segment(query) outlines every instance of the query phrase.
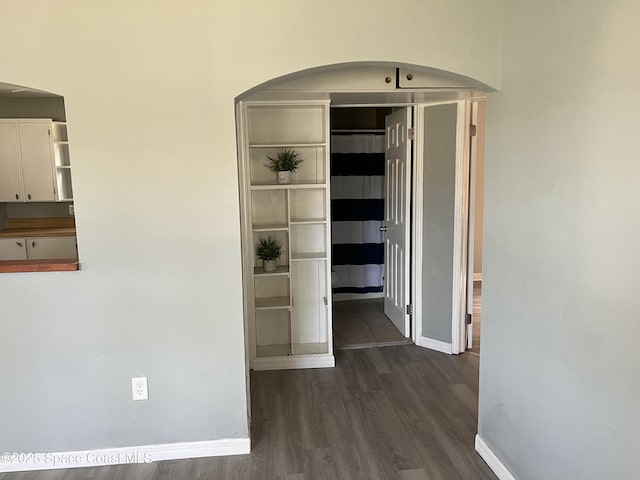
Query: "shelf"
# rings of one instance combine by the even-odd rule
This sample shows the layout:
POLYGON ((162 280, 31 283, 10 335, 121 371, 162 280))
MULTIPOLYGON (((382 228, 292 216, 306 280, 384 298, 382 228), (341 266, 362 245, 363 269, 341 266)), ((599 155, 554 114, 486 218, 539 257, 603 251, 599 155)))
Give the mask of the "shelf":
POLYGON ((261 267, 254 267, 254 276, 289 276, 289 266, 278 266, 275 271, 271 272, 267 272, 261 267))
POLYGON ((249 144, 249 148, 263 148, 267 149, 267 148, 271 149, 276 148, 289 148, 293 149, 297 148, 314 147, 326 147, 328 143, 324 142, 316 143, 307 143, 285 144, 249 144))
POLYGON ((315 224, 323 224, 327 223, 327 219, 326 218, 322 219, 318 219, 310 218, 308 219, 291 219, 290 223, 293 225, 315 224))
POLYGON ((321 252, 301 253, 297 253, 292 253, 291 261, 318 260, 326 260, 327 256, 327 252, 321 252))
POLYGON ((327 187, 326 183, 297 184, 294 183, 290 184, 284 184, 266 183, 264 184, 254 184, 250 186, 250 190, 284 190, 307 189, 323 189, 327 187))
POLYGON ((269 225, 253 225, 251 229, 255 232, 281 231, 287 231, 288 229, 288 225, 284 224, 273 224, 269 225))
POLYGON ((285 344, 283 345, 258 345, 256 348, 256 354, 258 358, 271 357, 276 357, 291 356, 291 344, 285 344))
POLYGON ((258 310, 286 309, 290 309, 290 297, 286 296, 287 297, 280 297, 258 298, 255 299, 255 309, 258 310))

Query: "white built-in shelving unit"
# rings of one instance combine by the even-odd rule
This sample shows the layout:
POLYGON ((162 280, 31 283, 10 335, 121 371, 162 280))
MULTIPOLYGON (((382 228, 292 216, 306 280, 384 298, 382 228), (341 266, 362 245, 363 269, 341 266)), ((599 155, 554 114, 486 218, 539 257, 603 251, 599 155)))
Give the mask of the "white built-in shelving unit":
POLYGON ((52 121, 52 135, 53 155, 57 188, 57 201, 73 201, 73 193, 71 177, 71 168, 69 150, 69 143, 67 129, 67 124, 64 122, 52 121))
POLYGON ((244 284, 245 319, 247 324, 251 367, 256 370, 325 367, 334 367, 331 321, 330 269, 329 118, 329 104, 325 101, 293 102, 240 102, 238 108, 240 131, 240 167, 242 190, 244 284), (290 185, 281 185, 276 183, 276 174, 266 167, 267 156, 275 156, 284 148, 295 149, 303 160, 290 185), (254 251, 259 239, 267 237, 276 238, 283 246, 283 253, 274 272, 265 272, 254 251))

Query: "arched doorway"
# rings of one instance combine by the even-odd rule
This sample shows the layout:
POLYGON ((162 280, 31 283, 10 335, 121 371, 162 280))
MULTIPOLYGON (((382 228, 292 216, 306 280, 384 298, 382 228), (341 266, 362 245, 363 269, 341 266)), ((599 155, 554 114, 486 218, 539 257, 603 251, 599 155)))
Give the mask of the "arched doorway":
POLYGON ((473 104, 492 89, 471 79, 423 67, 383 64, 346 64, 314 69, 269 81, 237 98, 238 141, 243 242, 244 305, 247 369, 314 368, 335 365, 332 305, 332 207, 330 162, 331 135, 330 109, 365 108, 389 108, 396 112, 404 111, 405 123, 394 120, 385 129, 387 147, 391 136, 406 138, 406 169, 401 179, 397 170, 385 177, 385 229, 395 222, 389 212, 401 212, 407 220, 403 244, 392 246, 392 251, 405 250, 393 263, 385 237, 384 293, 385 306, 392 290, 400 321, 396 324, 402 336, 423 347, 456 354, 465 351, 471 327, 465 322, 474 276, 467 271, 470 262, 469 231, 471 165, 472 140, 470 135, 473 104), (278 184, 275 176, 265 168, 265 162, 285 150, 296 150, 308 161, 291 186, 278 184), (258 246, 271 239, 283 249, 275 272, 262 267, 258 246))

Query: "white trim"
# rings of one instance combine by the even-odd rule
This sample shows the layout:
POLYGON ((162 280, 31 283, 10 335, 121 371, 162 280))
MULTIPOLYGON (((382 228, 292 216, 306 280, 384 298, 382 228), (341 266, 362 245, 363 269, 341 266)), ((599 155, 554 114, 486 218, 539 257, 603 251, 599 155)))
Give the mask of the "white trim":
POLYGON ((325 355, 299 355, 283 357, 267 357, 254 359, 252 368, 257 371, 262 370, 275 370, 294 369, 317 368, 330 368, 335 367, 335 358, 333 354, 327 354, 325 355))
POLYGON ((454 218, 452 302, 452 353, 457 354, 466 350, 465 334, 466 330, 465 316, 466 312, 467 264, 468 207, 469 169, 467 150, 468 117, 466 101, 457 101, 456 161, 455 170, 455 195, 454 218))
POLYGON ((175 443, 75 451, 26 454, 22 462, 7 462, 4 458, 0 460, 0 473, 11 472, 74 468, 116 465, 138 463, 149 463, 158 461, 246 454, 250 454, 250 438, 232 438, 208 441, 175 443))
MULTIPOLYGON (((466 132, 468 148, 467 152, 469 167, 468 205, 467 218, 467 250, 466 273, 467 283, 465 292, 466 298, 465 313, 469 314, 473 314, 474 269, 475 255, 475 230, 476 192, 476 176, 477 136, 471 136, 471 131, 466 132)), ((468 120, 469 130, 471 125, 477 125, 477 102, 469 101, 467 103, 468 120)), ((474 328, 473 321, 466 325, 466 317, 465 320, 466 349, 471 349, 473 346, 473 332, 474 328)))
MULTIPOLYGON (((243 160, 247 154, 245 147, 248 142, 245 123, 246 113, 246 105, 242 102, 238 102, 236 106, 237 132, 236 136, 238 153, 238 170, 240 190, 240 204, 241 226, 251 221, 251 214, 247 197, 247 191, 250 183, 249 174, 243 160)), ((255 343, 253 336, 253 330, 249 323, 249 305, 253 300, 250 296, 250 289, 246 287, 251 278, 251 273, 248 266, 243 260, 242 265, 243 299, 243 321, 244 343, 245 375, 246 407, 249 426, 251 417, 250 371, 251 359, 255 355, 253 346, 255 343)), ((250 238, 246 229, 241 232, 241 252, 246 252, 250 238)))
POLYGON ((413 342, 417 345, 422 337, 422 312, 423 294, 422 284, 423 238, 423 182, 424 156, 424 105, 420 104, 414 108, 414 155, 412 165, 412 203, 411 262, 411 282, 412 288, 411 295, 413 307, 412 323, 411 328, 413 342))
POLYGON ((448 354, 452 354, 452 344, 421 336, 415 341, 416 345, 434 350, 440 352, 448 354))
POLYGON ((481 272, 479 273, 475 273, 473 274, 473 278, 474 282, 481 282, 483 274, 481 272))
POLYGON ((475 438, 475 448, 478 453, 483 459, 498 478, 500 480, 516 480, 516 479, 501 461, 477 434, 475 438))

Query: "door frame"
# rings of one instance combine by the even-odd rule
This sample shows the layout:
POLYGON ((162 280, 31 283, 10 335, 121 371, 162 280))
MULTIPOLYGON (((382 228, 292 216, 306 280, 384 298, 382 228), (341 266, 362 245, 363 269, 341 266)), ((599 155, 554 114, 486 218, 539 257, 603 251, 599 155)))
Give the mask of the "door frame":
POLYGON ((410 221, 410 299, 413 310, 410 320, 410 337, 416 345, 449 354, 459 354, 467 349, 467 327, 466 320, 467 306, 469 221, 473 211, 469 201, 470 161, 470 138, 471 106, 478 98, 451 100, 435 100, 431 102, 409 103, 396 102, 363 104, 330 104, 330 108, 345 108, 406 107, 412 110, 414 137, 411 148, 412 155, 411 168, 411 194, 408 201, 411 210, 410 221), (424 107, 451 104, 457 104, 454 226, 454 253, 452 261, 453 275, 451 331, 452 335, 451 344, 422 336, 422 294, 422 279, 419 272, 423 254, 423 212, 422 205, 424 190, 422 185, 424 163, 418 160, 424 157, 424 145, 422 132, 424 131, 424 107))

